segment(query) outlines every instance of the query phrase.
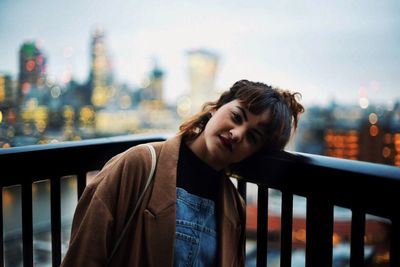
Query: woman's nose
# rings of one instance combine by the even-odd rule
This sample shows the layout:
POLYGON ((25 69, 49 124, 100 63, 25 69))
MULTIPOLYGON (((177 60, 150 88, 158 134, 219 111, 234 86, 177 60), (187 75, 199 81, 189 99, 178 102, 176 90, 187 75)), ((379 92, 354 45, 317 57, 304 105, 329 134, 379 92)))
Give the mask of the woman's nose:
POLYGON ((235 128, 230 130, 230 137, 232 141, 232 142, 236 143, 240 142, 243 138, 245 133, 244 128, 243 130, 240 126, 240 128, 235 128))

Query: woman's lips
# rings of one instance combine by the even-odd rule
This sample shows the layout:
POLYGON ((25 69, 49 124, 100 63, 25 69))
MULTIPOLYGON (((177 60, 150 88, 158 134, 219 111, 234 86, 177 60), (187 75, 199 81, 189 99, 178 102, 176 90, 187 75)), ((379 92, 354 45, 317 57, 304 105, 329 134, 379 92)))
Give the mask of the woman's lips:
POLYGON ((219 134, 219 139, 220 139, 222 144, 231 152, 232 152, 232 145, 229 139, 224 137, 220 135, 219 134))

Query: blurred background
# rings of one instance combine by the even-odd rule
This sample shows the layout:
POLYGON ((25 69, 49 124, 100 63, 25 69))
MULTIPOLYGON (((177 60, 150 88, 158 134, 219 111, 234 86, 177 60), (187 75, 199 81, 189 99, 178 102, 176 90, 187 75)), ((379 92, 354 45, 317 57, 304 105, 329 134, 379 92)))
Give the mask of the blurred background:
MULTIPOLYGON (((400 166, 400 16, 400 2, 394 0, 316 1, 261 1, 251 0, 189 1, 129 0, 99 1, 0 0, 0 149, 23 146, 129 134, 176 132, 181 122, 199 109, 205 101, 212 100, 240 78, 263 82, 273 86, 300 92, 306 111, 301 119, 297 134, 288 146, 287 150, 400 166)), ((20 189, 3 187, 3 207, 6 259, 6 266, 20 266, 18 244, 20 211, 17 207, 20 189)), ((46 266, 50 247, 46 223, 47 216, 38 209, 36 249, 37 264, 46 266)), ((370 218, 371 224, 366 228, 380 238, 370 237, 371 245, 364 254, 371 257, 372 266, 383 266, 387 257, 384 253, 374 255, 372 248, 379 246, 387 233, 379 227, 387 223, 377 218, 370 218)), ((337 208, 338 219, 345 223, 334 240, 337 255, 335 266, 345 266, 349 243, 346 239, 346 220, 351 212, 337 208)), ((67 177, 62 185, 65 190, 65 243, 67 247, 69 225, 75 203, 68 188, 76 188, 76 180, 67 177)), ((39 204, 47 199, 48 184, 34 184, 39 204)), ((293 255, 293 261, 304 265, 304 244, 300 243, 293 255)), ((304 218, 305 208, 301 200, 295 199, 299 218, 304 218)), ((296 236, 301 241, 304 225, 300 219, 296 236)), ((249 208, 257 203, 254 194, 249 194, 249 208)), ((252 244, 250 239, 248 266, 252 266, 252 244)), ((277 247, 268 257, 280 259, 277 247)), ((279 204, 279 192, 270 195, 278 202, 270 201, 279 204)), ((270 237, 280 239, 278 228, 270 237)))

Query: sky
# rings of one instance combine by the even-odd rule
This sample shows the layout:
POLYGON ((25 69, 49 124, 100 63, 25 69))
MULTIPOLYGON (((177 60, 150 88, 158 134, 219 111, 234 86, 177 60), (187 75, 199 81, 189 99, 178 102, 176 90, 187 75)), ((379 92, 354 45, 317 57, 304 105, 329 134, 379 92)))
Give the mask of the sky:
POLYGON ((225 90, 240 78, 263 82, 273 86, 301 92, 304 105, 325 105, 333 101, 349 104, 357 104, 361 96, 369 98, 370 102, 386 104, 400 99, 400 0, 337 0, 333 1, 303 0, 262 1, 256 0, 163 0, 98 0, 94 1, 86 0, 0 0, 0 72, 18 76, 18 50, 23 42, 33 40, 40 44, 48 59, 48 75, 61 82, 66 73, 71 73, 73 78, 80 82, 87 81, 89 74, 90 42, 91 36, 96 28, 104 29, 107 47, 112 61, 116 81, 134 86, 140 86, 156 60, 165 73, 165 85, 164 98, 170 103, 189 91, 187 68, 187 51, 195 49, 207 49, 219 55, 219 62, 216 79, 216 89, 225 90))

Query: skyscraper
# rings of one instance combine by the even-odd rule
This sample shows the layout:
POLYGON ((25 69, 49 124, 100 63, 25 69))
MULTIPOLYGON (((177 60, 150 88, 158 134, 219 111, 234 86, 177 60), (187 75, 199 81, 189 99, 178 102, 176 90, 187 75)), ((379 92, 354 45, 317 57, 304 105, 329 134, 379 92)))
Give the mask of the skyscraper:
POLYGON ((0 108, 3 107, 10 106, 14 100, 14 96, 13 91, 11 76, 9 75, 0 73, 0 108))
POLYGON ((19 67, 18 90, 18 101, 20 105, 23 103, 27 95, 33 91, 44 86, 45 82, 46 74, 46 58, 39 45, 33 41, 23 43, 20 49, 19 56, 19 67))
POLYGON ((112 75, 112 70, 108 53, 107 52, 107 48, 105 42, 104 33, 101 29, 96 29, 92 38, 91 49, 91 63, 89 83, 91 92, 92 92, 91 99, 92 104, 97 108, 105 107, 109 100, 111 96, 112 92, 112 88, 111 88, 113 80, 112 75))
POLYGON ((207 101, 214 100, 216 95, 215 83, 218 64, 219 58, 217 54, 207 50, 202 49, 198 50, 192 50, 187 53, 188 59, 188 71, 190 91, 190 96, 191 104, 190 113, 192 114, 200 110, 201 106, 207 101))
POLYGON ((163 83, 164 73, 162 69, 155 63, 153 68, 150 73, 149 78, 149 89, 150 87, 153 91, 153 95, 155 101, 156 100, 162 102, 163 100, 163 83))
POLYGON ((140 101, 152 101, 154 105, 157 101, 157 105, 161 105, 160 108, 163 104, 163 96, 164 76, 164 72, 159 66, 156 60, 153 60, 153 66, 146 77, 143 82, 143 87, 140 91, 140 101))

